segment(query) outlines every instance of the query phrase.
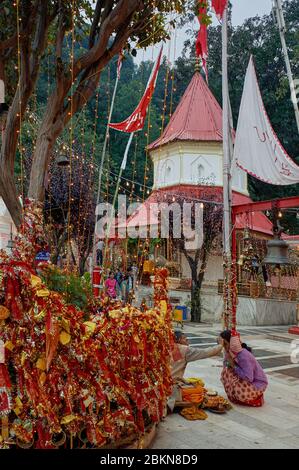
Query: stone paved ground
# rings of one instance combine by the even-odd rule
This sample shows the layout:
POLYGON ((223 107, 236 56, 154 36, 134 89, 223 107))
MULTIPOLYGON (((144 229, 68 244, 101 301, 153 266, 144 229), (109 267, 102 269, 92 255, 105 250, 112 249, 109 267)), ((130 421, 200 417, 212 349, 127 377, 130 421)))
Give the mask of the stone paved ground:
MULTIPOLYGON (((234 409, 223 415, 208 413, 208 419, 204 421, 188 421, 177 414, 170 415, 159 427, 157 437, 152 447, 156 449, 243 449, 299 449, 299 364, 293 364, 290 359, 291 347, 291 341, 297 337, 287 333, 288 327, 244 327, 239 329, 243 339, 252 347, 254 353, 263 366, 269 378, 269 385, 265 395, 265 405, 261 408, 251 408, 234 405, 234 409)), ((203 378, 208 388, 212 388, 226 396, 219 378, 221 373, 222 357, 218 357, 195 362, 188 365, 185 376, 203 378)), ((220 330, 220 326, 206 326, 191 324, 186 324, 183 329, 190 339, 193 347, 204 348, 215 344, 215 339, 220 330)))

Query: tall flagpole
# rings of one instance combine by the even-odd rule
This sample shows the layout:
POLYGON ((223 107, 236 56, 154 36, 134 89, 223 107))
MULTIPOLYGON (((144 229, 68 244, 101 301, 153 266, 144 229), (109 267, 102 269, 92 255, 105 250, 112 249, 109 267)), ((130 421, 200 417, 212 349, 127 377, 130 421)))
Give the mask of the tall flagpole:
POLYGON ((290 88, 291 93, 291 97, 294 109, 296 120, 298 131, 299 133, 299 114, 298 103, 296 93, 295 82, 293 78, 290 61, 287 47, 285 38, 286 26, 283 13, 282 7, 281 0, 274 0, 274 10, 276 13, 277 20, 281 41, 284 56, 290 88))
POLYGON ((231 220, 231 200, 232 196, 231 185, 231 163, 232 159, 230 147, 230 121, 228 79, 228 56, 227 52, 228 38, 227 30, 228 16, 228 10, 226 6, 223 16, 222 23, 222 83, 223 105, 223 201, 224 205, 223 224, 223 243, 224 265, 224 322, 226 327, 228 327, 228 321, 231 310, 231 304, 232 270, 231 231, 232 233, 231 220))
MULTIPOLYGON (((115 99, 119 81, 119 73, 117 73, 114 89, 112 97, 108 119, 105 136, 101 157, 100 166, 99 165, 98 186, 96 208, 98 207, 100 201, 101 193, 102 178, 104 165, 106 154, 107 145, 109 137, 109 125, 111 122, 115 99)), ((96 233, 97 221, 97 213, 96 216, 93 241, 92 258, 92 271, 95 263, 96 245, 97 239, 96 233)))

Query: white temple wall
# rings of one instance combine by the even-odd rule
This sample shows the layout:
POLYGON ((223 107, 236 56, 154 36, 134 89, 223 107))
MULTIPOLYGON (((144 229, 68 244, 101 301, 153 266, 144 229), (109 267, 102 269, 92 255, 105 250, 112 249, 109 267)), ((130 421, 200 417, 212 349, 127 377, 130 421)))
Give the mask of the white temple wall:
POLYGON ((0 198, 0 249, 5 249, 7 248, 7 244, 10 237, 11 227, 12 229, 13 235, 16 231, 16 230, 11 217, 4 203, 2 198, 0 198))
MULTIPOLYGON (((159 148, 151 152, 151 157, 154 164, 154 185, 153 189, 157 189, 182 184, 194 185, 207 184, 210 186, 223 186, 223 170, 222 143, 216 142, 174 142, 159 148)), ((248 195, 247 188, 247 177, 246 173, 235 167, 233 174, 233 189, 238 192, 248 195)))
MULTIPOLYGON (((204 281, 213 283, 218 282, 219 279, 223 279, 223 270, 222 257, 218 256, 209 256, 208 262, 205 274, 204 281)), ((191 278, 191 271, 188 262, 186 258, 182 253, 181 260, 181 269, 183 278, 191 278)))

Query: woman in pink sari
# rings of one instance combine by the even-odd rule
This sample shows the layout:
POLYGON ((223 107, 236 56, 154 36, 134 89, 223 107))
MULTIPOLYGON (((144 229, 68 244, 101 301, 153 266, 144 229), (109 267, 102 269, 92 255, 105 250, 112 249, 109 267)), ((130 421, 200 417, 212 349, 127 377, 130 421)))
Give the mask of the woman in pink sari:
POLYGON ((247 345, 241 342, 238 334, 229 330, 225 330, 220 335, 220 341, 222 341, 225 351, 224 365, 221 377, 225 390, 230 401, 237 404, 256 407, 262 406, 264 402, 264 393, 268 384, 267 378, 262 368, 253 355, 247 345))

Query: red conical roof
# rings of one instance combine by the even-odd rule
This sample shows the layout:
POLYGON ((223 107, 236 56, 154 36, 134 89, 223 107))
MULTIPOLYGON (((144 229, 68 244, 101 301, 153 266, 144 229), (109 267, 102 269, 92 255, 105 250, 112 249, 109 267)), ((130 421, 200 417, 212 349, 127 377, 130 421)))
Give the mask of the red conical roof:
POLYGON ((193 77, 180 102, 170 120, 161 137, 149 145, 148 149, 152 150, 173 141, 213 141, 222 142, 222 109, 199 72, 196 72, 193 77))

